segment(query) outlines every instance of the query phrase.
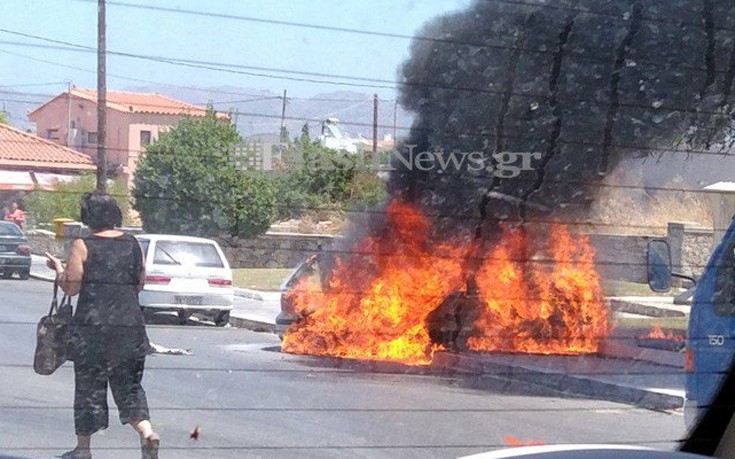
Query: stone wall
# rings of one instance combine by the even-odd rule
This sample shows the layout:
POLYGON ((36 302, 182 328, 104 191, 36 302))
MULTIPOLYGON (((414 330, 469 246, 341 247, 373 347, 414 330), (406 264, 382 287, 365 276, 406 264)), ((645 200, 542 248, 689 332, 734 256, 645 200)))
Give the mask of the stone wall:
POLYGON ((596 252, 596 260, 598 271, 603 279, 612 280, 620 280, 636 282, 647 282, 646 269, 646 252, 648 242, 653 239, 666 239, 669 243, 671 250, 672 267, 674 271, 689 275, 700 276, 713 250, 713 229, 703 228, 689 223, 673 222, 669 223, 666 237, 650 235, 623 235, 593 234, 589 235, 590 242, 596 252))
POLYGON ((635 282, 647 282, 646 273, 646 251, 648 242, 661 236, 604 234, 591 234, 587 236, 595 252, 595 260, 598 271, 602 279, 609 280, 619 280, 635 282))
MULTIPOLYGON (((230 239, 218 239, 232 268, 292 268, 307 256, 329 248, 334 240, 334 236, 322 235, 310 235, 290 233, 271 233, 248 240, 230 239)), ((591 234, 587 236, 595 252, 595 262, 602 278, 608 280, 621 280, 635 282, 646 282, 646 253, 648 242, 663 236, 649 235, 591 234)), ((667 235, 672 251, 672 261, 676 269, 687 274, 700 274, 712 250, 712 230, 687 225, 679 226, 675 223, 667 235)))
POLYGON ((27 238, 33 254, 42 256, 47 252, 51 253, 58 256, 63 254, 64 248, 64 240, 55 238, 55 233, 51 231, 38 229, 33 229, 25 232, 27 238))
POLYGON ((672 263, 674 271, 689 275, 700 276, 704 269, 713 249, 714 237, 714 233, 713 229, 702 228, 696 225, 685 223, 673 222, 668 225, 668 240, 671 248, 672 256, 672 263))
POLYGON ((217 238, 218 242, 223 250, 232 268, 293 268, 307 256, 328 248, 334 239, 331 235, 313 235, 290 233, 268 233, 261 236, 249 239, 217 238))
MULTIPOLYGON (((293 268, 307 256, 328 249, 335 240, 335 236, 289 233, 270 233, 250 239, 217 238, 232 268, 293 268)), ((636 282, 646 282, 646 251, 648 242, 662 236, 646 235, 590 234, 588 238, 596 253, 595 259, 598 270, 602 278, 608 280, 620 280, 636 282)), ((690 224, 673 222, 669 224, 667 239, 671 248, 673 270, 687 274, 700 275, 712 251, 713 237, 712 229, 700 228, 690 224)), ((52 232, 40 230, 32 230, 27 232, 34 253, 40 255, 47 251, 61 255, 65 252, 65 242, 56 240, 52 232)), ((81 228, 68 228, 67 235, 77 235, 81 228)))

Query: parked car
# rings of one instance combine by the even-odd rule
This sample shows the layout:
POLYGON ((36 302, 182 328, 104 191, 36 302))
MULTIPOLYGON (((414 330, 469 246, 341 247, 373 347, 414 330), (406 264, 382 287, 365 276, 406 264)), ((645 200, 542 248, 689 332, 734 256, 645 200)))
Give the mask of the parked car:
POLYGON ((191 315, 195 312, 212 316, 216 325, 223 326, 229 322, 230 312, 233 306, 234 291, 232 283, 232 272, 222 250, 216 242, 210 239, 173 235, 143 234, 136 236, 143 250, 146 264, 145 286, 140 294, 140 303, 146 316, 159 311, 170 311, 177 312, 181 323, 186 323, 191 315))
POLYGON ((28 244, 28 240, 21 229, 18 226, 11 222, 0 221, 0 272, 3 278, 7 279, 11 278, 14 273, 17 273, 22 280, 26 280, 30 277, 31 257, 31 248, 28 244))
POLYGON ((322 283, 322 278, 320 268, 320 257, 317 255, 312 255, 301 262, 287 278, 283 282, 280 287, 281 294, 281 310, 275 320, 275 327, 277 335, 282 339, 287 327, 303 318, 295 312, 292 297, 294 291, 294 287, 303 279, 311 277, 316 282, 322 283))

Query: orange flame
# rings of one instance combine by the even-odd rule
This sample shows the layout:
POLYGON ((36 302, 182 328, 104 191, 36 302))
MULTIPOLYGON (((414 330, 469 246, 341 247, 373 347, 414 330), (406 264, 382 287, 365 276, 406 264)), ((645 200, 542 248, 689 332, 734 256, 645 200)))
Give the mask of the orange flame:
POLYGON ((566 354, 595 353, 608 331, 608 316, 602 298, 598 275, 594 267, 594 253, 585 237, 578 236, 575 241, 563 225, 552 225, 545 255, 529 257, 527 253, 531 245, 519 230, 508 233, 480 270, 477 277, 480 298, 484 307, 475 324, 476 333, 467 341, 470 349, 478 351, 496 351, 550 354, 566 354))
POLYGON ((347 260, 338 259, 325 293, 318 286, 301 284, 296 286, 293 299, 295 312, 308 314, 304 320, 287 329, 282 345, 282 351, 300 354, 312 354, 371 360, 390 360, 413 364, 428 364, 437 346, 432 344, 426 324, 429 315, 463 280, 461 265, 467 250, 446 245, 432 245, 429 240, 431 222, 413 207, 394 201, 388 208, 388 230, 379 236, 369 237, 357 244, 355 253, 347 260))
MULTIPOLYGON (((338 258, 324 290, 320 283, 304 279, 289 293, 295 312, 305 318, 288 328, 281 347, 285 352, 370 360, 387 360, 416 365, 430 363, 434 353, 442 346, 432 341, 429 326, 432 314, 451 294, 467 294, 467 261, 471 251, 469 244, 434 243, 431 239, 431 221, 413 206, 393 200, 387 208, 387 225, 385 231, 365 238, 357 243, 349 257, 338 258)), ((602 301, 598 277, 593 264, 593 253, 585 238, 574 240, 563 225, 554 225, 546 236, 533 238, 533 244, 521 230, 506 230, 495 248, 483 256, 485 260, 476 273, 477 294, 474 319, 468 326, 466 345, 472 350, 570 354, 595 352, 602 337, 607 334, 607 314, 602 301), (532 249, 539 254, 530 259, 526 253, 532 249)))
POLYGON ((506 445, 513 447, 532 446, 542 446, 547 444, 542 441, 529 441, 525 442, 520 440, 516 437, 511 435, 505 435, 503 438, 506 445))
POLYGON ((659 323, 654 323, 649 333, 642 338, 651 339, 666 340, 675 341, 685 341, 686 339, 684 336, 670 331, 664 331, 659 323))

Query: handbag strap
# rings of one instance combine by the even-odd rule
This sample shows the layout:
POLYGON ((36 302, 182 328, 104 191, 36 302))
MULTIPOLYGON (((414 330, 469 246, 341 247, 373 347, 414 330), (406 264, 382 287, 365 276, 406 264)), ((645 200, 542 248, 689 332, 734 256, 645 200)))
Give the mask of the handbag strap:
POLYGON ((57 281, 55 279, 53 286, 53 296, 50 307, 48 316, 52 316, 54 312, 59 310, 60 307, 67 305, 72 306, 72 296, 65 293, 62 295, 61 302, 58 301, 58 294, 59 286, 57 281))
MULTIPOLYGON (((55 279, 53 286, 53 297, 51 303, 51 304, 48 315, 49 316, 53 315, 55 309, 58 309, 58 290, 59 288, 58 283, 55 279)), ((63 298, 62 301, 63 303, 63 298)))

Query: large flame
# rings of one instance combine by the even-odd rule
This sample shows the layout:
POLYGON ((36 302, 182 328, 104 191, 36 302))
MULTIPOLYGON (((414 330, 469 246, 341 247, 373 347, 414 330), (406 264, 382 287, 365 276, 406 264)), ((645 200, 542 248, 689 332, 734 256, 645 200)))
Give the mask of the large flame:
POLYGON ((469 349, 479 351, 497 351, 551 354, 572 354, 596 352, 602 339, 608 335, 608 317, 602 298, 598 275, 594 267, 594 254, 586 238, 578 235, 574 240, 564 225, 551 225, 546 241, 529 242, 521 230, 512 230, 507 233, 477 274, 478 289, 482 307, 480 316, 475 323, 475 332, 468 340, 469 349), (541 250, 541 253, 531 254, 532 249, 541 250))
POLYGON ((466 255, 466 249, 443 245, 433 245, 430 240, 431 222, 413 207, 394 201, 388 208, 388 228, 382 235, 369 237, 358 243, 350 257, 338 259, 326 290, 322 292, 319 285, 302 283, 294 287, 294 300, 295 313, 308 314, 305 320, 289 328, 284 338, 282 350, 293 353, 327 355, 350 358, 399 361, 411 364, 428 363, 437 347, 433 345, 428 332, 427 322, 429 314, 463 281, 462 263, 466 255))
MULTIPOLYGON (((338 257, 324 289, 320 283, 305 277, 290 293, 295 312, 305 318, 288 328, 281 348, 286 352, 371 360, 386 360, 414 364, 427 364, 441 345, 433 341, 429 328, 433 313, 454 293, 467 294, 468 277, 467 260, 477 254, 466 244, 433 243, 431 233, 431 221, 413 206, 393 200, 388 206, 386 230, 377 235, 371 235, 358 242, 348 256, 338 257)), ((564 226, 554 225, 542 238, 530 236, 519 230, 506 230, 491 252, 482 256, 483 262, 475 275, 476 295, 469 295, 474 301, 474 321, 465 326, 466 347, 473 350, 568 354, 596 352, 600 341, 607 333, 607 318, 593 261, 593 252, 584 238, 573 239, 564 226)))

